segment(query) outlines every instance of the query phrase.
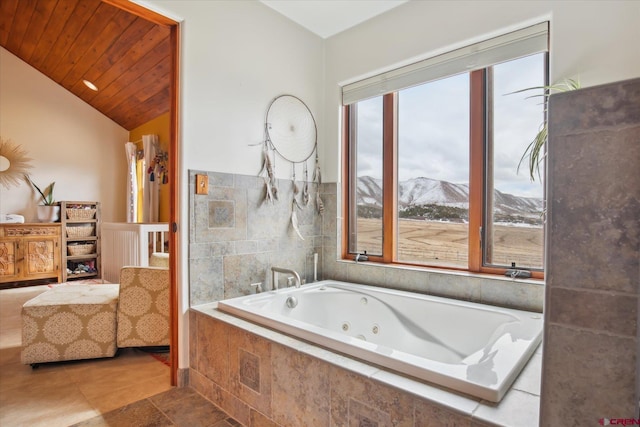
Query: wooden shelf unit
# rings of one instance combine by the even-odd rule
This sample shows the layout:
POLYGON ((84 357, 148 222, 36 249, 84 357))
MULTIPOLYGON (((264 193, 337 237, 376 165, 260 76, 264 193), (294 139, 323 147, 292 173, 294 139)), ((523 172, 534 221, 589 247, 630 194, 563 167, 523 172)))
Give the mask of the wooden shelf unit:
POLYGON ((100 252, 101 246, 100 239, 101 219, 100 202, 74 201, 60 201, 61 208, 62 244, 62 282, 78 279, 95 278, 101 278, 101 256, 100 252), (70 254, 75 245, 94 245, 90 253, 78 254, 70 254), (82 213, 96 211, 88 217, 75 217, 74 214, 82 213), (91 232, 87 232, 79 234, 75 232, 84 228, 91 228, 91 232), (87 273, 79 270, 80 265, 91 268, 87 273))

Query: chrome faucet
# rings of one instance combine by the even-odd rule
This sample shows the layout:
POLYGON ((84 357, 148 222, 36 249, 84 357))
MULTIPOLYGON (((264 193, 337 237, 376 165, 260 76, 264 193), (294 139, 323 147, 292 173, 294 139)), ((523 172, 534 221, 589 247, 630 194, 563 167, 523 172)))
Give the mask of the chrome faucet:
POLYGON ((272 289, 274 290, 278 289, 278 273, 287 273, 292 274, 295 282, 295 287, 298 288, 301 286, 301 280, 300 276, 295 270, 278 267, 273 266, 271 267, 272 277, 272 289))
POLYGON ((505 273, 505 276, 512 278, 510 279, 523 278, 530 278, 532 273, 528 270, 524 269, 520 269, 510 268, 512 269, 507 269, 505 273))
POLYGON ((368 261, 368 259, 367 252, 365 251, 362 253, 358 253, 355 257, 355 259, 354 259, 356 263, 362 261, 368 261))

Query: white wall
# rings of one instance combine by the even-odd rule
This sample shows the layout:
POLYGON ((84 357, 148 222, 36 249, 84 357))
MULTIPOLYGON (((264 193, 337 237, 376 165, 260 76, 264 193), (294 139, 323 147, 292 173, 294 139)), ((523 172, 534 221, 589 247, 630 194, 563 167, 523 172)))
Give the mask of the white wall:
POLYGON ((551 20, 550 81, 554 82, 566 77, 579 77, 584 87, 632 78, 640 76, 640 54, 638 48, 640 37, 640 2, 632 1, 420 1, 414 0, 331 38, 326 41, 325 124, 322 149, 323 171, 328 181, 339 181, 339 125, 340 85, 465 45, 546 19, 551 20))
MULTIPOLYGON (((181 226, 179 279, 180 283, 179 298, 180 311, 179 364, 181 368, 188 366, 188 263, 188 173, 190 169, 238 174, 257 175, 261 167, 261 146, 249 146, 264 141, 264 124, 266 111, 272 99, 281 94, 292 94, 302 99, 314 114, 319 131, 318 140, 322 140, 324 101, 323 75, 324 71, 323 40, 257 1, 187 1, 147 0, 138 3, 181 22, 181 58, 180 62, 181 84, 180 108, 181 182, 180 186, 181 226)), ((282 160, 276 159, 276 176, 286 178, 291 176, 291 167, 282 160)), ((298 167, 298 179, 302 174, 302 168, 298 167)))
MULTIPOLYGON (((128 139, 129 132, 3 48, 0 48, 0 135, 22 146, 33 160, 29 174, 42 190, 55 180, 54 196, 55 200, 101 201, 102 205, 102 217, 104 221, 124 221, 126 217, 124 192, 126 188, 126 161, 123 145, 128 139)), ((17 213, 25 216, 26 221, 37 222, 35 212, 40 199, 28 183, 24 182, 17 187, 13 186, 8 189, 0 185, 0 213, 17 213)))
MULTIPOLYGON (((319 129, 322 129, 323 95, 323 40, 257 1, 157 1, 148 2, 169 12, 171 16, 179 16, 184 20, 182 28, 181 92, 181 134, 184 151, 184 162, 187 168, 239 174, 257 175, 261 167, 261 147, 249 145, 263 142, 265 114, 270 103, 277 95, 290 94, 300 97, 314 114, 319 129)), ((275 170, 279 177, 290 177, 291 169, 283 166, 275 170)))

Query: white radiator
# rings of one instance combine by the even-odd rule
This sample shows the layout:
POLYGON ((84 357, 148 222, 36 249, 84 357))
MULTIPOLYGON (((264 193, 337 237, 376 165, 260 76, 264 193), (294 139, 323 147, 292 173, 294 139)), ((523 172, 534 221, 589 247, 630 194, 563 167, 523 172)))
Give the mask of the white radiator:
POLYGON ((102 279, 112 283, 119 283, 120 269, 124 266, 149 266, 149 259, 153 253, 166 253, 165 245, 168 240, 168 234, 169 228, 168 223, 102 223, 101 234, 102 279))

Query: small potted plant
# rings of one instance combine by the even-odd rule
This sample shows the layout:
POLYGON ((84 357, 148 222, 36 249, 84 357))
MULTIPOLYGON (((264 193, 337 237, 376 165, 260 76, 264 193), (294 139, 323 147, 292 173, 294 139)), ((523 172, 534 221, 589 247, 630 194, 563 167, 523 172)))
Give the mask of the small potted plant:
POLYGON ((35 189, 39 194, 41 198, 42 204, 37 206, 37 217, 40 222, 55 222, 59 220, 60 216, 60 206, 56 204, 53 194, 55 183, 54 181, 42 190, 32 181, 28 174, 24 176, 27 180, 35 189))

